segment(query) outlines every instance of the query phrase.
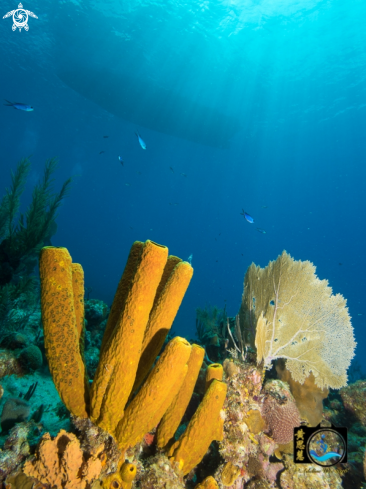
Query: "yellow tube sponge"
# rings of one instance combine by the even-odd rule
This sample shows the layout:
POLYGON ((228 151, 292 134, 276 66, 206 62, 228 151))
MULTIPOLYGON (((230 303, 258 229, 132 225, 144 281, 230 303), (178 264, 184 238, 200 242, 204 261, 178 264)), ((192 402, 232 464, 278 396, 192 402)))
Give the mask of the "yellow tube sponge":
POLYGON ((79 343, 79 336, 77 329, 74 304, 71 257, 66 248, 44 247, 40 254, 41 306, 46 353, 52 378, 63 402, 73 415, 86 418, 89 414, 86 400, 89 396, 84 382, 85 374, 85 368, 80 354, 79 343))
POLYGON ((175 337, 168 343, 166 347, 149 376, 137 394, 127 407, 124 416, 118 424, 115 434, 119 447, 122 451, 126 450, 129 446, 133 446, 142 439, 145 434, 150 431, 163 415, 162 409, 166 409, 165 401, 178 378, 184 375, 184 368, 189 358, 191 351, 191 346, 185 338, 175 337))
POLYGON ((124 303, 124 307, 106 345, 102 351, 91 390, 91 419, 102 428, 112 434, 123 415, 123 411, 133 386, 140 357, 144 333, 157 289, 168 257, 168 249, 149 240, 144 245, 136 270, 129 287, 124 303))
POLYGON ((171 447, 168 454, 174 461, 179 463, 179 467, 185 476, 201 461, 213 440, 222 440, 223 434, 223 420, 220 413, 224 403, 227 391, 227 385, 223 382, 214 379, 207 390, 199 406, 181 437, 171 447))
POLYGON ((223 367, 222 365, 218 363, 214 363, 214 364, 209 365, 206 370, 205 387, 205 391, 207 390, 209 386, 213 379, 215 379, 221 381, 223 377, 223 367))
POLYGON ((103 489, 132 489, 132 483, 136 475, 136 465, 128 462, 124 462, 121 467, 120 471, 112 474, 103 479, 102 484, 103 489))
POLYGON ((72 276, 72 280, 74 301, 74 308, 75 312, 76 326, 79 339, 82 337, 84 330, 84 273, 83 269, 81 265, 77 263, 71 263, 72 276))
POLYGON ((155 300, 146 329, 143 342, 141 358, 139 364, 133 389, 134 392, 140 385, 148 374, 154 362, 162 347, 183 299, 193 274, 193 269, 188 262, 183 262, 175 256, 171 256, 168 260, 163 276, 157 292, 155 300))
MULTIPOLYGON (((77 332, 79 340, 79 345, 80 353, 82 360, 85 366, 85 357, 84 353, 85 347, 85 318, 84 295, 84 273, 83 269, 81 265, 77 263, 71 263, 72 278, 74 302, 74 306, 76 325, 77 332)), ((88 405, 90 401, 89 396, 89 379, 85 368, 85 391, 87 395, 86 400, 88 405)))
POLYGON ((217 483, 213 477, 212 476, 208 476, 210 477, 205 478, 201 483, 195 486, 195 489, 219 489, 219 487, 217 483))
POLYGON ((157 434, 157 446, 161 448, 165 446, 174 435, 181 421, 191 399, 193 392, 203 360, 205 352, 203 348, 193 343, 190 356, 188 362, 188 371, 183 383, 179 391, 166 411, 158 427, 157 434))
POLYGON ((123 273, 119 283, 117 289, 111 308, 105 330, 103 336, 100 353, 102 353, 112 334, 116 325, 117 325, 121 312, 124 308, 130 286, 133 280, 138 265, 140 261, 144 243, 136 240, 133 244, 130 250, 129 256, 123 273))

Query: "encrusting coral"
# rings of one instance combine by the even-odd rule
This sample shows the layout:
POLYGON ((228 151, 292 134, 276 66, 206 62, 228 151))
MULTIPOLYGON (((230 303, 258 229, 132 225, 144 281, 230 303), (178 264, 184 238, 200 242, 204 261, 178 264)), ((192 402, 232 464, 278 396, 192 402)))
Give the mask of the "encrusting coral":
POLYGON ((253 264, 249 267, 245 276, 242 303, 239 315, 243 330, 252 345, 255 333, 255 345, 257 349, 257 363, 263 362, 265 368, 271 368, 271 362, 279 358, 285 358, 287 367, 295 381, 303 383, 312 371, 316 385, 321 388, 328 387, 338 389, 347 384, 347 370, 353 357, 356 345, 345 299, 341 294, 334 295, 326 280, 320 280, 316 277, 314 265, 308 261, 295 261, 285 252, 263 269, 253 264))

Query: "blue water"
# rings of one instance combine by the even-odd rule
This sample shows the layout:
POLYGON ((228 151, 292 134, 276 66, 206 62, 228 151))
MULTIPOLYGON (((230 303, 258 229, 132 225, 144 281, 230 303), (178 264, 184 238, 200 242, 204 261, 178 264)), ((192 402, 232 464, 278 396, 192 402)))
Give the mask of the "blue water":
MULTIPOLYGON (((195 330, 195 308, 211 304, 227 308, 228 315, 236 315, 240 305, 245 271, 252 261, 264 267, 285 249, 296 259, 309 260, 316 265, 319 278, 328 279, 333 290, 346 296, 358 344, 357 357, 366 371, 365 295, 366 291, 365 224, 366 36, 366 5, 363 0, 211 1, 120 2, 116 1, 46 1, 24 3, 39 19, 29 18, 29 31, 12 31, 12 18, 0 19, 0 95, 3 99, 30 104, 36 109, 28 113, 0 106, 0 189, 10 184, 10 171, 23 156, 32 155, 32 168, 22 202, 29 202, 34 184, 42 174, 45 159, 57 155, 59 163, 55 184, 58 188, 69 175, 75 175, 72 191, 60 210, 54 245, 68 247, 74 261, 82 263, 91 295, 110 304, 133 241, 150 239, 168 246, 171 253, 185 259, 193 253, 194 276, 174 325, 175 332, 193 338, 195 330), (72 61, 82 74, 84 64, 99 69, 100 79, 115 71, 186 97, 190 120, 195 121, 195 104, 200 103, 238 119, 237 127, 227 128, 233 133, 229 148, 217 148, 159 132, 111 114, 61 81, 58 72, 72 61), (146 143, 146 152, 140 147, 134 133, 137 129, 146 143), (254 225, 243 220, 242 208, 254 218, 254 225), (124 165, 119 163, 118 156, 123 155, 124 165)), ((121 90, 120 97, 136 97, 136 107, 155 102, 121 90)), ((1 17, 17 7, 17 1, 7 0, 1 3, 1 17)), ((156 106, 157 111, 170 108, 156 106)))

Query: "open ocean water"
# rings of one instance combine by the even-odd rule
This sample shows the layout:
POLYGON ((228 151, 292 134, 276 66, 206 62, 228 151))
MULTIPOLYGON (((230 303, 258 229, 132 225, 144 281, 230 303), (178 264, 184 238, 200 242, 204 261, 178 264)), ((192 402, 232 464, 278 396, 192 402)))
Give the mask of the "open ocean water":
POLYGON ((57 189, 68 176, 75 176, 71 191, 60 209, 53 245, 68 247, 74 261, 82 263, 91 298, 101 299, 110 304, 133 241, 150 239, 169 247, 169 252, 186 260, 191 254, 194 276, 172 329, 186 338, 195 337, 195 309, 209 304, 227 308, 228 315, 235 316, 240 306, 245 270, 253 262, 264 267, 285 249, 295 260, 310 260, 317 268, 318 278, 327 279, 334 292, 342 294, 347 300, 358 345, 355 356, 366 371, 366 313, 365 194, 366 172, 366 3, 362 0, 340 0, 114 1, 26 1, 22 7, 38 16, 28 18, 29 30, 12 29, 13 17, 1 18, 19 7, 16 0, 1 1, 0 36, 0 98, 33 106, 31 113, 0 105, 0 186, 3 191, 10 183, 10 172, 21 158, 31 155, 32 166, 22 201, 24 208, 29 202, 34 184, 42 175, 45 159, 56 156, 59 161, 55 185, 57 189), (247 222, 241 214, 243 209, 254 218, 254 223, 247 222), (147 147, 144 151, 134 133, 138 131, 147 147))

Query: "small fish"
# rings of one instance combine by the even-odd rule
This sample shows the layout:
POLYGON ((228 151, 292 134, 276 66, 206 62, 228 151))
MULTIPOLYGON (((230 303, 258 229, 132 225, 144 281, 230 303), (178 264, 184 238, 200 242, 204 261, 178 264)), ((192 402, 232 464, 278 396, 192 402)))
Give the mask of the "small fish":
POLYGON ((186 177, 188 176, 184 173, 181 173, 182 176, 186 177))
POLYGON ((339 262, 340 267, 341 265, 343 264, 339 262))
POLYGON ((187 262, 191 265, 192 265, 193 255, 192 253, 187 259, 187 262))
POLYGON ((109 136, 108 135, 104 135, 103 138, 109 138, 109 136))
POLYGON ((254 223, 254 219, 242 209, 242 213, 239 213, 244 216, 244 218, 248 221, 246 222, 253 223, 254 223))
POLYGON ((126 186, 130 186, 130 184, 129 183, 125 183, 126 186))
POLYGON ((174 173, 174 171, 172 167, 171 166, 169 167, 172 172, 174 173))
POLYGON ((142 149, 146 150, 146 144, 137 131, 135 134, 138 139, 138 141, 142 149))
POLYGON ((102 154, 106 152, 102 150, 102 151, 99 152, 99 154, 102 154))
POLYGON ((265 205, 261 207, 263 208, 264 209, 265 209, 269 207, 265 205))
POLYGON ((263 234, 266 234, 266 231, 260 228, 256 228, 257 231, 263 234))
POLYGON ((26 104, 20 103, 13 103, 5 99, 6 103, 5 106, 11 106, 15 108, 16 109, 29 112, 34 110, 35 109, 31 106, 26 104))
POLYGON ((124 163, 123 160, 121 156, 118 156, 118 158, 120 162, 122 165, 123 167, 124 163))

